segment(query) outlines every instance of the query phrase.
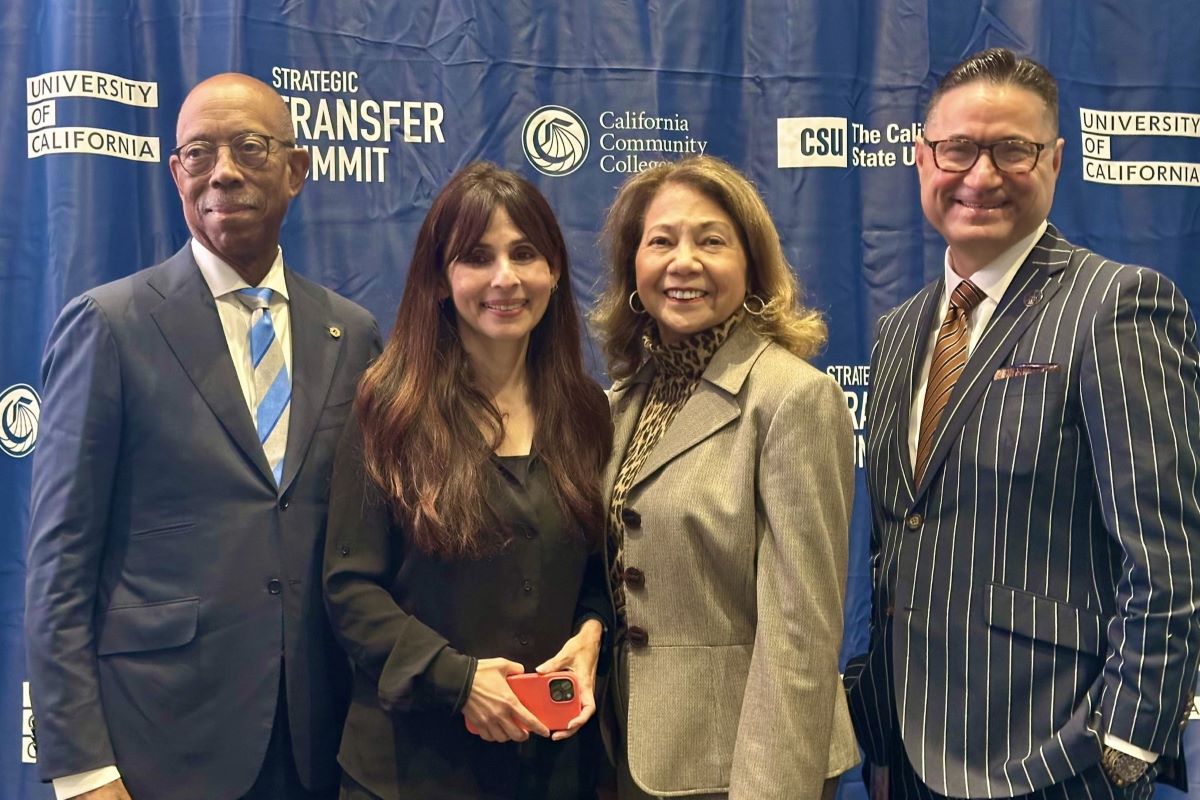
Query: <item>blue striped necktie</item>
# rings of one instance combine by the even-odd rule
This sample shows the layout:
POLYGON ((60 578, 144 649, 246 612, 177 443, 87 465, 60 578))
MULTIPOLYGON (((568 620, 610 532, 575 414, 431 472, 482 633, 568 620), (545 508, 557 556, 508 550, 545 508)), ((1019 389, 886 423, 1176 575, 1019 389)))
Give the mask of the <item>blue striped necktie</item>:
POLYGON ((253 412, 256 423, 258 437, 278 485, 281 481, 288 429, 291 386, 281 343, 276 335, 269 307, 273 289, 256 287, 237 290, 237 298, 252 310, 249 341, 255 391, 253 412))

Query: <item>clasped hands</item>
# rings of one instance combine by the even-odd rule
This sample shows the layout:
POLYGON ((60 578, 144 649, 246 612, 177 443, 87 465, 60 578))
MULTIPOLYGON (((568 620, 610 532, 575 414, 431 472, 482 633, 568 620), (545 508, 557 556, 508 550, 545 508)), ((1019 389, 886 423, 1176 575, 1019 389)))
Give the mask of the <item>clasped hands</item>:
POLYGON ((581 712, 569 722, 566 730, 552 732, 519 701, 507 682, 508 676, 522 674, 525 670, 521 664, 502 658, 482 659, 478 661, 469 696, 463 708, 463 714, 483 739, 490 742, 526 741, 531 733, 557 741, 572 737, 595 712, 594 688, 603 627, 598 620, 590 619, 582 624, 578 632, 565 642, 557 654, 536 667, 539 674, 563 670, 572 672, 576 676, 581 704, 581 712))

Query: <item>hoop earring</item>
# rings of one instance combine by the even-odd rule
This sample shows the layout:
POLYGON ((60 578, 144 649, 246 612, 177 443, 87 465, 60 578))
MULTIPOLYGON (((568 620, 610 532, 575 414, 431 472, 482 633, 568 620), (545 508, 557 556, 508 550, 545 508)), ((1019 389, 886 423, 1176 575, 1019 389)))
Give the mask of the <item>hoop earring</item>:
POLYGON ((756 294, 748 294, 744 299, 742 305, 745 311, 752 316, 760 318, 763 314, 767 305, 766 301, 756 294))
POLYGON ((628 305, 631 311, 636 315, 646 314, 646 310, 640 299, 636 290, 635 290, 628 296, 628 305), (635 307, 635 301, 636 300, 637 304, 635 307))

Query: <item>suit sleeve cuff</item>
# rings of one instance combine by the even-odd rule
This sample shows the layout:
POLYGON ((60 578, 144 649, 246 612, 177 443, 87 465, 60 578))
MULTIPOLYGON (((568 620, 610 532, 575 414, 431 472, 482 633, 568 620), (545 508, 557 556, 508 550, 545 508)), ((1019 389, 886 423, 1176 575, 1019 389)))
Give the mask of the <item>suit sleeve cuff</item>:
POLYGON ((1150 764, 1155 763, 1159 757, 1158 754, 1145 750, 1110 734, 1104 734, 1104 745, 1112 748, 1126 754, 1137 758, 1150 764))
POLYGON ((120 774, 116 766, 112 765, 80 773, 59 777, 52 779, 52 784, 55 792, 56 800, 65 800, 99 788, 120 778, 120 774))

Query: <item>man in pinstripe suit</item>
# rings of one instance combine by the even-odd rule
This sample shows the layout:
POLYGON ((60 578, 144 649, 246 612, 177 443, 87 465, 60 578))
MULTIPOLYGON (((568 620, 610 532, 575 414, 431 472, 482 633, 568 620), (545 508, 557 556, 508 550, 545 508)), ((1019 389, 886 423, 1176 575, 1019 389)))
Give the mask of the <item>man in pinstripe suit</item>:
POLYGON ((1044 67, 998 48, 972 56, 952 70, 934 91, 916 156, 924 213, 948 243, 944 276, 883 317, 872 357, 867 476, 872 500, 875 585, 870 652, 848 674, 852 714, 869 762, 873 797, 1146 797, 1156 776, 1177 752, 1200 653, 1198 621, 1200 386, 1195 322, 1176 286, 1153 270, 1117 264, 1066 241, 1047 220, 1065 144, 1057 134, 1057 88, 1044 67))

